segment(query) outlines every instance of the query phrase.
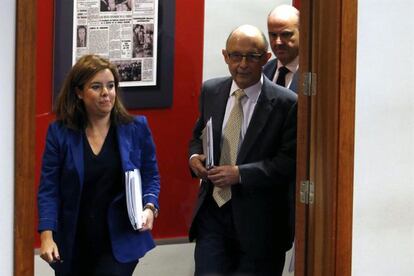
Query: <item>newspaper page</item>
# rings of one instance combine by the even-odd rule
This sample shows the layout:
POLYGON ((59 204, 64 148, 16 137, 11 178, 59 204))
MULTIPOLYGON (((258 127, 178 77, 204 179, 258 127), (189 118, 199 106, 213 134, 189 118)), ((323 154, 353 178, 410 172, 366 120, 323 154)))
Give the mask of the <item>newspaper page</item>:
POLYGON ((158 26, 158 0, 74 0, 73 33, 73 42, 72 65, 83 55, 93 53, 108 58, 111 62, 117 66, 121 79, 120 86, 126 87, 135 86, 152 86, 156 85, 157 67, 157 48, 158 26))

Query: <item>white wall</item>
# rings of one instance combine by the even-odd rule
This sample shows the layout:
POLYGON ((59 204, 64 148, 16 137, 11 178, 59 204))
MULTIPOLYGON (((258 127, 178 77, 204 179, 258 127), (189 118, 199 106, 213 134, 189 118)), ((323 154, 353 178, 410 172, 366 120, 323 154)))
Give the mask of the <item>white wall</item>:
POLYGON ((391 1, 365 0, 358 2, 358 30, 356 108, 355 167, 352 276, 409 276, 414 275, 414 128, 414 23, 413 17, 414 0, 397 0, 391 1))
POLYGON ((0 185, 0 243, 1 247, 0 260, 0 275, 13 275, 13 224, 14 180, 14 84, 15 33, 15 0, 2 0, 2 6, 0 10, 0 34, 2 34, 2 40, 0 48, 0 58, 1 62, 0 71, 0 95, 2 107, 0 125, 0 174, 1 178, 0 185))
POLYGON ((230 75, 223 58, 221 51, 225 46, 225 42, 230 32, 237 27, 243 24, 250 24, 255 26, 262 30, 267 35, 267 16, 272 9, 278 5, 283 4, 291 4, 292 0, 206 0, 205 5, 204 46, 203 81, 214 77, 230 75))

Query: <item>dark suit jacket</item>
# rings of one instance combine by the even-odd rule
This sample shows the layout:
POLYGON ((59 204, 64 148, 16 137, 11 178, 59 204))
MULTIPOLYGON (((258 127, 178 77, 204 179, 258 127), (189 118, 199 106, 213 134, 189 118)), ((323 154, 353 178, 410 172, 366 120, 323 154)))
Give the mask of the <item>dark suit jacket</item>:
MULTIPOLYGON (((270 61, 264 66, 263 71, 264 75, 270 79, 272 81, 276 72, 277 66, 277 59, 273 59, 270 61)), ((292 81, 289 87, 288 88, 296 93, 298 92, 299 74, 299 73, 300 72, 296 71, 293 76, 292 81)))
MULTIPOLYGON (((260 95, 239 152, 237 159, 242 182, 232 186, 232 198, 231 202, 236 230, 239 235, 242 249, 260 257, 278 250, 287 250, 292 246, 294 224, 292 220, 294 209, 293 199, 296 159, 296 135, 297 95, 288 89, 276 85, 265 77, 260 95)), ((200 97, 200 114, 194 129, 189 148, 189 155, 203 153, 202 142, 199 137, 208 119, 212 116, 213 128, 214 154, 215 164, 219 164, 220 154, 220 144, 222 133, 222 125, 232 80, 231 78, 220 78, 206 81, 203 85, 200 97)), ((193 221, 197 213, 207 196, 211 196, 213 185, 207 181, 202 181, 193 221)), ((193 222, 190 229, 190 240, 198 237, 193 222)))
MULTIPOLYGON (((69 129, 57 121, 49 125, 43 157, 42 168, 38 196, 39 224, 38 231, 52 230, 60 255, 64 262, 53 264, 54 268, 60 272, 66 272, 70 269, 71 259, 75 238, 80 199, 84 177, 83 136, 82 132, 69 129)), ((145 117, 137 116, 132 123, 117 126, 117 135, 123 171, 140 169, 142 181, 143 204, 152 203, 158 208, 158 196, 160 188, 158 169, 155 154, 155 148, 149 128, 145 117)), ((155 246, 149 231, 141 232, 133 230, 127 214, 125 192, 114 196, 108 211, 108 222, 113 254, 119 262, 130 262, 138 259, 155 246)))

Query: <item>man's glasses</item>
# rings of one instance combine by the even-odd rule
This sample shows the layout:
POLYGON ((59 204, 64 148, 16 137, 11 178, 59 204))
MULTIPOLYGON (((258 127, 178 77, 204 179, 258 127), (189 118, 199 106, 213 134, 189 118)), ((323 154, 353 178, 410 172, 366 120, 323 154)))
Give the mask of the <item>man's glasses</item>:
POLYGON ((275 32, 269 32, 269 38, 272 39, 277 39, 278 36, 281 40, 287 40, 291 38, 294 34, 294 32, 292 31, 283 31, 279 33, 275 32))
POLYGON ((246 62, 255 63, 260 62, 262 57, 266 54, 265 53, 259 54, 261 53, 251 53, 243 54, 236 52, 232 52, 234 53, 228 53, 228 55, 229 59, 233 62, 240 62, 244 59, 242 58, 246 58, 246 62))

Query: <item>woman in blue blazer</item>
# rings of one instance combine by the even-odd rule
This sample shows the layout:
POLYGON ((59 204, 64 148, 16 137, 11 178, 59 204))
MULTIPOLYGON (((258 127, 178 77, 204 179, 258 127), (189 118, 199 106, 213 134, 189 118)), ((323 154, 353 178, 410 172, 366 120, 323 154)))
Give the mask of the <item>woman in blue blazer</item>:
POLYGON ((120 80, 115 66, 105 59, 95 55, 86 55, 78 60, 67 76, 58 98, 56 109, 57 120, 49 126, 43 158, 41 177, 38 194, 39 228, 41 243, 40 256, 54 268, 56 275, 132 275, 139 258, 155 246, 150 233, 154 220, 158 213, 158 197, 160 189, 160 184, 154 144, 145 116, 132 117, 121 104, 118 93, 120 80), (128 216, 125 191, 125 172, 139 169, 142 180, 143 223, 139 231, 133 229, 128 216))

